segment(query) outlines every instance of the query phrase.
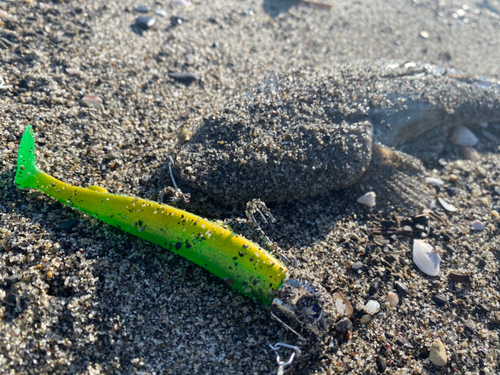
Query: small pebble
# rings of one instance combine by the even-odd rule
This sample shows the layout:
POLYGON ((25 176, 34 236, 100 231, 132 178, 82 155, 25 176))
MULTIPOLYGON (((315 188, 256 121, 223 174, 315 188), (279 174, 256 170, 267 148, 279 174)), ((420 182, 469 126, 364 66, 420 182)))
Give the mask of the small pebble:
POLYGON ((421 31, 419 35, 424 39, 428 39, 430 36, 429 32, 425 31, 421 31))
POLYGON ((364 307, 364 310, 367 314, 372 315, 373 315, 379 312, 380 308, 380 305, 378 301, 373 300, 369 300, 364 307))
POLYGON ((399 303, 399 298, 398 294, 393 292, 390 292, 387 294, 387 298, 391 307, 394 307, 398 305, 399 303))
POLYGON ((376 196, 375 192, 369 192, 364 195, 358 198, 357 201, 359 203, 367 206, 371 208, 375 206, 376 204, 376 196))
POLYGON ((377 356, 376 359, 376 361, 378 372, 383 373, 386 371, 387 365, 386 360, 382 357, 381 356, 377 356))
POLYGON ((358 261, 356 262, 351 265, 351 269, 354 271, 359 271, 362 267, 363 269, 363 263, 360 261, 358 261))
POLYGON ((394 283, 396 289, 399 296, 403 298, 407 296, 409 292, 408 287, 403 283, 398 281, 394 283))
POLYGON ((137 6, 139 7, 135 8, 135 11, 141 13, 147 13, 151 11, 151 10, 152 9, 147 6, 137 6))
POLYGON ((478 139, 472 131, 464 126, 460 125, 455 127, 449 139, 450 142, 456 145, 460 146, 473 147, 478 143, 478 139))
POLYGON ((432 343, 430 350, 429 356, 429 360, 436 366, 445 366, 447 363, 447 356, 445 348, 441 340, 437 339, 432 343))
POLYGON ((170 72, 169 71, 168 76, 173 79, 181 82, 187 85, 188 85, 195 81, 199 80, 199 76, 192 73, 178 73, 170 72))
POLYGON ((439 294, 437 294, 432 297, 432 301, 437 305, 441 307, 445 306, 447 303, 447 301, 445 297, 439 294))
POLYGON ((7 286, 5 287, 9 287, 16 283, 20 281, 22 277, 22 274, 15 274, 10 276, 9 276, 4 279, 4 284, 7 286))
POLYGON ((167 17, 167 12, 165 10, 159 9, 155 11, 155 15, 156 15, 163 18, 167 17))
POLYGON ((469 284, 472 282, 470 274, 464 273, 454 272, 450 272, 448 276, 450 280, 454 281, 455 282, 469 284))
POLYGON ((458 180, 458 176, 457 176, 454 174, 450 174, 449 177, 449 181, 452 182, 456 182, 458 180))
POLYGON ((499 220, 500 218, 500 214, 497 212, 499 211, 493 210, 492 209, 491 214, 496 220, 499 220))
POLYGON ((335 328, 337 332, 341 333, 345 333, 351 329, 352 329, 352 322, 348 319, 350 318, 345 317, 336 323, 335 328))
POLYGON ((155 23, 156 21, 154 17, 144 16, 140 17, 137 17, 135 23, 136 26, 143 30, 147 30, 151 28, 155 23))
POLYGON ((462 147, 461 149, 461 153, 464 159, 469 160, 475 162, 479 161, 481 158, 479 152, 472 147, 462 147))
POLYGON ((376 279, 370 284, 369 291, 369 295, 373 295, 377 293, 379 289, 380 285, 380 280, 376 279))
POLYGON ((478 231, 482 231, 485 227, 485 226, 482 222, 478 220, 474 220, 471 224, 472 229, 478 231))
POLYGON ((366 324, 370 322, 372 318, 372 316, 370 315, 363 315, 360 320, 361 325, 362 324, 366 324))

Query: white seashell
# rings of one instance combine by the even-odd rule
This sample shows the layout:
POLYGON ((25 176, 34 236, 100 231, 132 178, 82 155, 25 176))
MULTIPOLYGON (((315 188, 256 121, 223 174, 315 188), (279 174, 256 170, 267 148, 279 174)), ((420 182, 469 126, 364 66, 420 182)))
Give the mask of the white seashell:
POLYGON ((440 256, 434 251, 431 245, 422 240, 414 240, 413 247, 413 260, 419 269, 426 274, 431 276, 435 276, 439 275, 440 271, 439 265, 441 260, 440 256))
POLYGON ((365 205, 371 208, 372 206, 373 208, 376 204, 376 202, 375 200, 376 196, 375 192, 369 192, 364 195, 358 198, 357 202, 365 205))
POLYGON ((391 307, 394 307, 398 305, 399 303, 399 298, 398 294, 393 292, 390 292, 387 294, 387 298, 391 307))
POLYGON ((472 229, 477 230, 475 231, 480 231, 484 229, 485 227, 485 226, 482 222, 478 220, 474 220, 471 224, 472 229))
POLYGON ((458 211, 458 208, 457 208, 451 204, 447 202, 443 199, 439 197, 438 196, 438 200, 439 202, 446 211, 450 212, 454 212, 458 211))
POLYGON ((473 132, 466 127, 461 125, 455 127, 449 139, 450 142, 456 145, 462 146, 473 147, 478 143, 478 139, 473 132))
POLYGON ((369 300, 364 307, 364 309, 363 309, 367 314, 372 315, 376 314, 380 309, 380 303, 374 300, 369 300))
POLYGON ((439 187, 443 185, 444 183, 444 181, 438 178, 428 177, 426 177, 425 180, 426 183, 431 185, 434 186, 439 187))

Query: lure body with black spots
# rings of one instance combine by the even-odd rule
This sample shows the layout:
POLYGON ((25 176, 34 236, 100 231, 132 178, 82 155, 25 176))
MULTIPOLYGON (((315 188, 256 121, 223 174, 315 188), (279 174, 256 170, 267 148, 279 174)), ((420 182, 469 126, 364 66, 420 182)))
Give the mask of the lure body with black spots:
POLYGON ((221 278, 234 288, 249 297, 261 301, 266 306, 271 304, 275 293, 281 286, 287 275, 287 268, 278 260, 258 245, 222 226, 186 211, 152 201, 134 197, 111 194, 101 187, 92 186, 88 188, 77 187, 60 181, 38 169, 36 165, 33 129, 28 125, 20 144, 15 182, 19 188, 31 188, 39 190, 67 205, 74 207, 104 222, 170 250, 199 265, 221 278))

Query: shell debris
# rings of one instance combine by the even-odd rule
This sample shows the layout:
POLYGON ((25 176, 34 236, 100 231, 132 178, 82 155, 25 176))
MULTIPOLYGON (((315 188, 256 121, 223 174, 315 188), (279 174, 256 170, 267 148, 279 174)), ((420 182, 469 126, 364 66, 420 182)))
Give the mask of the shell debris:
POLYGON ((431 245, 422 240, 414 240, 413 247, 413 261, 421 271, 430 276, 438 276, 440 272, 440 264, 441 258, 438 253, 436 253, 431 245))
POLYGON ((365 194, 357 199, 357 202, 361 204, 365 205, 371 208, 375 206, 376 204, 376 193, 374 192, 369 192, 365 194))

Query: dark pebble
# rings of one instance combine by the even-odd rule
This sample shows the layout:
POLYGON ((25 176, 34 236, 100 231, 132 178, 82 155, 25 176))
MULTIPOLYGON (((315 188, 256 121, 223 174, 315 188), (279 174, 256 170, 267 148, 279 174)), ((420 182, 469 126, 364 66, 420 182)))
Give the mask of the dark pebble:
POLYGON ((487 264, 487 263, 484 259, 480 259, 478 263, 478 267, 480 268, 484 268, 487 264))
POLYGON ((18 304, 20 295, 23 287, 23 283, 21 282, 17 282, 13 284, 12 284, 9 289, 6 298, 6 303, 10 306, 14 307, 18 304))
POLYGON ((464 330, 468 332, 470 334, 474 335, 475 333, 474 329, 468 325, 465 325, 464 330))
POLYGON ((381 223, 381 225, 385 228, 391 228, 395 227, 396 223, 394 221, 390 220, 383 220, 381 223))
POLYGON ((377 293, 379 289, 380 285, 380 280, 376 279, 378 280, 374 280, 370 285, 369 290, 369 295, 373 295, 377 293))
POLYGON ((387 262, 391 264, 395 262, 396 261, 396 257, 393 257, 395 256, 388 254, 390 255, 386 255, 384 258, 387 262))
POLYGON ((136 20, 135 25, 141 29, 143 30, 147 30, 151 28, 155 23, 155 21, 156 21, 154 17, 144 16, 140 17, 137 17, 136 20))
POLYGON ((414 223, 418 224, 422 224, 427 225, 428 221, 428 216, 426 215, 418 215, 413 218, 414 223))
POLYGON ((67 220, 62 222, 60 225, 60 229, 64 230, 65 231, 69 231, 75 227, 78 223, 78 220, 76 219, 70 219, 72 220, 67 220))
POLYGON ((470 284, 471 282, 471 278, 469 274, 454 272, 450 272, 449 275, 449 279, 455 282, 459 283, 463 283, 470 284))
POLYGON ((386 371, 387 365, 386 361, 383 357, 379 356, 377 356, 376 359, 377 368, 379 372, 383 373, 386 371))
POLYGON ((437 305, 441 307, 445 306, 447 303, 447 301, 444 296, 437 294, 432 297, 432 301, 437 305))
POLYGON ((181 82, 188 85, 195 81, 199 80, 199 76, 192 73, 178 73, 170 72, 169 71, 168 76, 173 79, 181 82))
POLYGON ((351 329, 352 327, 352 323, 349 318, 344 318, 342 319, 336 323, 335 328, 337 332, 341 333, 345 333, 351 329))
POLYGON ((396 282, 395 283, 395 287, 397 292, 399 296, 403 298, 407 296, 409 292, 408 287, 404 284, 398 281, 396 282))
POLYGON ((404 346, 405 344, 405 342, 400 339, 396 339, 396 344, 398 344, 400 346, 404 346))
POLYGON ((135 8, 135 11, 141 13, 147 13, 151 11, 151 10, 152 9, 147 6, 137 6, 139 7, 135 8))
POLYGON ((4 283, 6 287, 9 287, 14 284, 20 281, 22 276, 21 274, 16 274, 9 276, 4 279, 4 283))

